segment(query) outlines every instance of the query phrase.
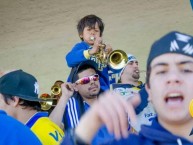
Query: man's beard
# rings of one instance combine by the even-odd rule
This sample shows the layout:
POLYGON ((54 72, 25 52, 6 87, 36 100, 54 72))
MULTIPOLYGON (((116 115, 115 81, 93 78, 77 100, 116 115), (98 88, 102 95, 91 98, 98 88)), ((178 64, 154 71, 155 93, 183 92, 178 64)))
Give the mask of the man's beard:
POLYGON ((99 92, 97 93, 92 93, 86 98, 89 99, 93 99, 99 96, 99 92))
POLYGON ((132 78, 133 76, 133 78, 138 80, 140 78, 140 74, 138 73, 133 73, 132 78))

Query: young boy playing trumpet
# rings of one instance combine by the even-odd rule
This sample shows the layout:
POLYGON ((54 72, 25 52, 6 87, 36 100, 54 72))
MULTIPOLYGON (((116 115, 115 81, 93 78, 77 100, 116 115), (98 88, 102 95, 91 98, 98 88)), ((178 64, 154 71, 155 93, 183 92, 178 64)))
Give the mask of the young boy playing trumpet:
MULTIPOLYGON (((109 69, 108 65, 100 61, 96 56, 96 55, 100 50, 100 48, 102 44, 102 36, 104 28, 104 24, 102 20, 102 19, 95 15, 88 15, 84 17, 78 22, 77 28, 79 36, 81 40, 81 42, 77 43, 72 49, 66 56, 66 60, 69 67, 74 67, 84 61, 91 60, 97 63, 100 77, 100 82, 102 91, 108 90, 109 88, 110 83, 109 82, 109 75, 108 73, 109 69)), ((107 55, 112 51, 112 49, 110 45, 105 45, 105 46, 104 50, 107 55)), ((70 76, 68 80, 69 82, 70 80, 71 83, 70 76)))

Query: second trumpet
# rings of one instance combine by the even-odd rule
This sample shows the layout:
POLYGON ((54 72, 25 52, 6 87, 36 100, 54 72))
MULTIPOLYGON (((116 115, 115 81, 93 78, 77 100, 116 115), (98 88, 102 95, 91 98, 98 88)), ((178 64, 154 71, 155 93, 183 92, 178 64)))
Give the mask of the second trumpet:
POLYGON ((51 88, 51 95, 50 95, 46 93, 43 94, 39 97, 45 101, 40 102, 41 106, 41 109, 44 110, 50 110, 52 106, 53 107, 54 107, 56 106, 58 101, 62 94, 61 83, 62 85, 63 81, 59 80, 58 81, 57 80, 51 88))

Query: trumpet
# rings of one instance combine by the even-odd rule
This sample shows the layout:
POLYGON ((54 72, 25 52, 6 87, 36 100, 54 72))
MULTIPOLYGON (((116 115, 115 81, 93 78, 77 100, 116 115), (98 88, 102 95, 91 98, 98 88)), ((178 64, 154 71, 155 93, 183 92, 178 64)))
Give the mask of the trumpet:
MULTIPOLYGON (((107 52, 105 50, 106 45, 104 44, 100 44, 99 47, 99 52, 95 54, 95 56, 101 63, 109 65, 112 69, 117 70, 119 70, 123 68, 127 63, 128 59, 127 55, 124 51, 120 50, 115 50, 113 51, 109 54, 107 54, 107 52)), ((94 41, 96 39, 93 37, 89 38, 94 41)))
POLYGON ((45 100, 40 102, 41 106, 41 109, 45 111, 50 110, 52 106, 56 106, 57 102, 56 104, 57 100, 57 99, 52 97, 52 96, 46 93, 43 94, 39 97, 43 100, 45 100))
POLYGON ((62 94, 61 84, 64 82, 59 80, 58 81, 57 80, 51 88, 51 95, 50 95, 46 93, 42 94, 40 97, 40 99, 44 100, 40 102, 41 106, 41 109, 47 111, 45 110, 50 110, 52 106, 53 107, 56 106, 58 101, 62 94))
POLYGON ((111 68, 115 70, 119 70, 123 68, 127 63, 128 59, 127 55, 124 51, 120 50, 115 50, 111 52, 108 57, 108 64, 111 68))
POLYGON ((64 83, 63 81, 59 80, 58 81, 57 80, 51 88, 51 95, 54 96, 60 97, 62 94, 61 84, 64 83))

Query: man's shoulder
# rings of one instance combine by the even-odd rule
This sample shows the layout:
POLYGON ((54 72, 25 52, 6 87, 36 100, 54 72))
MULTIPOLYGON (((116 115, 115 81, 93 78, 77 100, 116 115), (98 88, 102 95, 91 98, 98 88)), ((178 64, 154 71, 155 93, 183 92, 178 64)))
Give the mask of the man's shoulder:
POLYGON ((53 130, 58 130, 63 132, 59 127, 58 125, 57 125, 52 121, 51 120, 48 116, 48 113, 46 112, 37 112, 28 122, 26 125, 32 129, 34 131, 43 129, 41 130, 46 131, 47 129, 47 131, 51 130, 55 129, 53 130))
POLYGON ((54 128, 60 130, 61 130, 58 125, 57 125, 48 117, 48 113, 46 112, 38 112, 34 118, 36 117, 38 119, 34 119, 34 123, 32 127, 31 128, 33 131, 33 128, 45 128, 43 130, 48 127, 49 128, 54 128))
POLYGON ((49 117, 40 117, 33 125, 31 128, 31 129, 38 137, 41 141, 45 143, 46 142, 50 142, 48 141, 52 142, 55 141, 53 142, 58 142, 63 139, 64 134, 63 130, 57 125, 52 121, 51 121, 49 117))
POLYGON ((0 137, 1 135, 0 144, 13 144, 17 145, 22 144, 26 144, 28 143, 30 145, 34 144, 39 145, 40 143, 38 139, 30 129, 26 126, 14 118, 11 118, 13 117, 7 115, 4 111, 0 110, 0 117, 2 120, 0 124, 0 128, 3 128, 0 131, 0 137), (25 137, 25 138, 22 137, 26 136, 25 137), (30 143, 29 141, 30 139, 30 143))

